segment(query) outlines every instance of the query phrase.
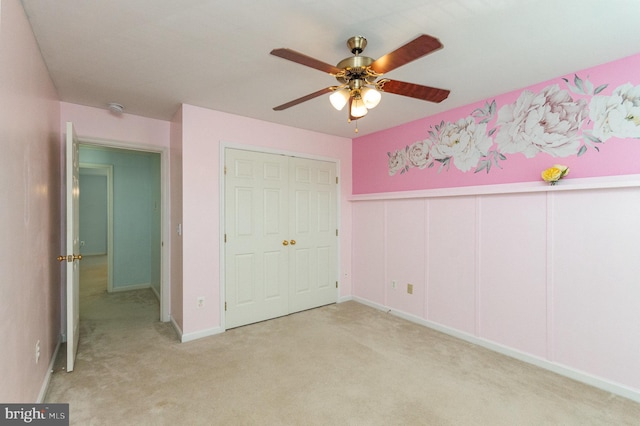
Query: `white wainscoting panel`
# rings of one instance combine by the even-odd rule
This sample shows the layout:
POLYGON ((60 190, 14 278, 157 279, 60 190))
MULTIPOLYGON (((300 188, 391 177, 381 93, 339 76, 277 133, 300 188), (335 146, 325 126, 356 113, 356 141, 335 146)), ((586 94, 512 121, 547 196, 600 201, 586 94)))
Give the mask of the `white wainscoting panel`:
POLYGON ((553 228, 553 340, 555 361, 635 387, 640 389, 640 190, 635 188, 578 191, 554 195, 553 228))
POLYGON ((425 200, 394 200, 386 203, 386 234, 385 238, 387 281, 387 303, 403 311, 424 318, 425 275, 425 200), (396 280, 396 289, 392 288, 390 284, 392 280, 396 280), (409 284, 413 287, 412 294, 408 293, 407 288, 409 284))
POLYGON ((426 255, 425 262, 427 266, 427 319, 471 334, 477 335, 476 264, 476 197, 433 198, 428 201, 426 255))
POLYGON ((478 285, 480 314, 479 336, 539 356, 546 356, 546 195, 542 193, 525 194, 493 195, 480 197, 479 220, 479 281, 478 285))
POLYGON ((540 361, 535 363, 555 371, 570 372, 569 376, 640 401, 640 183, 617 186, 607 180, 605 184, 587 182, 568 187, 527 188, 523 191, 507 186, 503 193, 468 192, 448 196, 444 190, 425 196, 413 194, 405 198, 395 194, 353 199, 353 298, 464 336, 473 336, 483 342, 540 361), (406 293, 407 282, 413 284, 413 294, 406 293))
POLYGON ((385 291, 386 292, 384 267, 385 261, 385 201, 373 201, 365 203, 353 203, 352 239, 352 252, 358 254, 352 261, 352 285, 354 294, 365 294, 369 300, 382 305, 386 304, 385 291))

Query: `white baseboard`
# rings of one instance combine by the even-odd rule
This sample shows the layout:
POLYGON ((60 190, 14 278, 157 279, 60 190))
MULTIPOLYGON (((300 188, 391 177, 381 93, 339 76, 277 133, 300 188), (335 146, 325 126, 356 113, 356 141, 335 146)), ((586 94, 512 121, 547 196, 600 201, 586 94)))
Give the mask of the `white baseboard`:
POLYGON ((142 284, 137 284, 119 287, 113 287, 110 293, 113 293, 126 291, 139 290, 143 289, 152 288, 150 284, 151 283, 146 283, 142 284))
POLYGON ((49 386, 55 363, 59 349, 62 343, 62 335, 60 335, 54 351, 51 358, 46 374, 39 393, 37 399, 36 403, 43 403, 45 398, 48 391, 49 386))
POLYGON ((190 333, 182 333, 184 332, 172 316, 171 315, 170 321, 178 336, 179 340, 183 343, 188 342, 202 338, 211 336, 222 333, 225 331, 222 327, 216 327, 208 329, 190 333))
POLYGON ((181 334, 181 342, 183 343, 195 340, 202 338, 211 336, 222 333, 225 331, 222 327, 213 327, 215 328, 206 329, 191 333, 181 334))
POLYGON ((485 348, 493 351, 536 366, 580 382, 623 397, 640 403, 640 390, 635 389, 621 384, 610 381, 594 375, 523 352, 496 343, 425 319, 400 311, 385 306, 359 297, 353 297, 352 300, 368 306, 391 314, 404 319, 485 348))
POLYGON ((353 296, 342 296, 338 298, 337 303, 343 303, 345 302, 354 300, 353 296))

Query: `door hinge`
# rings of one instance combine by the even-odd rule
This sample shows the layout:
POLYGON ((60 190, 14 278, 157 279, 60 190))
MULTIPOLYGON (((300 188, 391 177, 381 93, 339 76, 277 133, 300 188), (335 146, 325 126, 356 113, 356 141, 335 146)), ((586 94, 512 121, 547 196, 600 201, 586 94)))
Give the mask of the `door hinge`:
POLYGON ((225 164, 224 169, 224 175, 228 174, 227 173, 227 167, 225 164))
POLYGON ((336 236, 339 236, 339 233, 337 228, 336 231, 336 236))
POLYGON ((336 288, 338 288, 338 281, 336 281, 336 288))
POLYGON ((225 300, 225 303, 224 308, 226 312, 227 310, 227 303, 225 300))
POLYGON ((339 178, 340 177, 336 176, 336 184, 340 183, 339 182, 339 178))
POLYGON ((224 237, 224 241, 226 244, 227 240, 227 235, 225 232, 224 237))

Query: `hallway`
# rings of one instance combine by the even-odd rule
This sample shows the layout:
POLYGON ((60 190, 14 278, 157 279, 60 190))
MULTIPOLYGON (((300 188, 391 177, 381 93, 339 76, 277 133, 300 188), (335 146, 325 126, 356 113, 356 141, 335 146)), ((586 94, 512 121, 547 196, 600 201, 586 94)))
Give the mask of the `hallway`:
POLYGON ((131 322, 131 326, 149 324, 158 322, 159 314, 159 303, 151 289, 107 293, 107 255, 102 255, 84 256, 80 264, 80 315, 81 341, 86 335, 86 327, 94 327, 93 323, 97 321, 107 321, 116 323, 131 322))

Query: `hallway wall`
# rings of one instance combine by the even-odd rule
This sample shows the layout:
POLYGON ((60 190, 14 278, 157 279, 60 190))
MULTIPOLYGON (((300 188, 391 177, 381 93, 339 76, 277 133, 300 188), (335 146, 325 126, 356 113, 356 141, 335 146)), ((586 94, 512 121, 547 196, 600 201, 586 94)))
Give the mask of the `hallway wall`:
POLYGON ((80 223, 80 251, 82 255, 102 255, 107 254, 108 244, 107 238, 108 226, 108 210, 107 176, 93 173, 93 171, 98 169, 86 169, 80 168, 80 188, 79 209, 80 213, 79 217, 80 223))
MULTIPOLYGON (((114 291, 152 286, 159 292, 160 249, 152 245, 160 245, 160 185, 159 154, 153 153, 80 145, 80 163, 107 165, 113 166, 113 260, 114 267, 112 281, 114 291), (159 281, 153 282, 152 276, 159 281)), ((83 176, 80 180, 85 179, 90 176, 83 176)), ((83 197, 82 191, 80 195, 81 201, 83 197)), ((80 238, 84 238, 81 232, 80 238)))

